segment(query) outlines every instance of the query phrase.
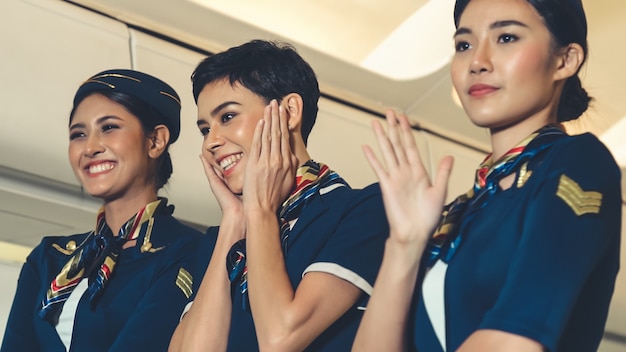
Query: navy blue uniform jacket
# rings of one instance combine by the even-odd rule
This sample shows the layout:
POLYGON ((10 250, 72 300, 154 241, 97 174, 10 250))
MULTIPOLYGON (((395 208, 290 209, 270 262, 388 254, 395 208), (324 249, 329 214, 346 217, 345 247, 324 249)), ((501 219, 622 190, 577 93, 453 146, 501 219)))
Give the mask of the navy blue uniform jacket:
MULTIPOLYGON (((385 241, 388 235, 388 227, 379 186, 375 184, 361 190, 354 190, 347 187, 341 187, 330 190, 322 189, 307 202, 289 235, 285 259, 287 271, 292 286, 296 289, 304 274, 311 271, 325 272, 334 275, 350 282, 362 290, 361 298, 351 308, 309 346, 307 351, 349 351, 380 266, 382 259, 385 241)), ((258 346, 252 314, 242 309, 242 294, 235 288, 234 293, 228 351, 257 351, 258 346)), ((211 228, 201 245, 199 256, 198 268, 194 277, 204 276, 217 236, 217 228, 211 228)))
MULTIPOLYGON (((76 312, 71 351, 166 351, 171 337, 180 317, 180 313, 192 292, 189 287, 185 288, 185 281, 192 278, 184 273, 191 272, 192 256, 195 248, 202 237, 201 233, 180 223, 170 215, 158 214, 155 220, 149 240, 153 249, 142 253, 141 247, 146 237, 147 222, 143 224, 142 232, 137 241, 137 245, 123 250, 111 278, 94 310, 86 294, 82 296, 76 312)), ((1 351, 65 351, 65 347, 61 341, 54 326, 38 316, 42 300, 52 280, 71 257, 72 251, 65 248, 71 240, 79 246, 89 234, 89 233, 63 237, 45 237, 28 257, 20 273, 17 290, 5 332, 1 351)))
MULTIPOLYGON (((541 343, 549 351, 596 351, 602 336, 619 264, 621 213, 620 171, 608 150, 591 134, 564 137, 530 161, 526 170, 519 168, 514 186, 496 194, 477 214, 469 224, 456 254, 448 264, 443 295, 445 299, 445 337, 448 352, 455 350, 477 329, 493 329, 523 336, 541 343)), ((418 351, 442 351, 441 345, 434 333, 436 324, 429 317, 421 291, 418 287, 412 342, 418 351)))

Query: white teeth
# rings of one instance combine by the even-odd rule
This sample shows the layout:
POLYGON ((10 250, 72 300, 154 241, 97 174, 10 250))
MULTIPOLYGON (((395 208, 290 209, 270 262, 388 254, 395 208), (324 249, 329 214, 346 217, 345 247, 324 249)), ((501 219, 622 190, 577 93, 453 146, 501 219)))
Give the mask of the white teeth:
POLYGON ((114 164, 112 163, 104 163, 95 165, 89 167, 88 171, 90 174, 94 174, 99 173, 110 170, 114 168, 114 164))
POLYGON ((235 154, 237 155, 232 155, 228 157, 227 157, 220 161, 220 167, 225 171, 229 169, 235 165, 237 161, 241 159, 242 158, 242 154, 235 154))

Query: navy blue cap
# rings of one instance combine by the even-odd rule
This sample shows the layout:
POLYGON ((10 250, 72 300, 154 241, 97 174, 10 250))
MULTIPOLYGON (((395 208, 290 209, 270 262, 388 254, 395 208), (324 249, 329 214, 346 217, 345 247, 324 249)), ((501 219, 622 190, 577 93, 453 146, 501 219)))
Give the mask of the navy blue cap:
POLYGON ((179 96, 171 86, 156 77, 135 70, 121 69, 111 69, 96 74, 88 79, 78 88, 73 101, 74 108, 88 95, 102 91, 115 91, 127 94, 136 97, 153 108, 160 116, 163 120, 158 122, 166 125, 170 131, 170 143, 176 141, 180 133, 180 113, 181 105, 179 96))

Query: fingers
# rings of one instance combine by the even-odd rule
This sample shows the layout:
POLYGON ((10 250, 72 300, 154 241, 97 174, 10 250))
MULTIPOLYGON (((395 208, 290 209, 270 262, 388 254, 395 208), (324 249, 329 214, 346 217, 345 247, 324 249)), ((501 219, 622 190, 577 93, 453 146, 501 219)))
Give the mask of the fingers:
POLYGON ((216 177, 220 179, 221 181, 222 177, 221 174, 217 172, 215 168, 208 160, 205 156, 201 154, 200 157, 203 166, 204 172, 209 182, 211 182, 211 178, 215 178, 216 177))
POLYGON ((379 161, 370 147, 365 144, 362 148, 367 160, 375 174, 380 182, 384 182, 387 178, 386 171, 379 161))
POLYGON ((407 160, 404 148, 403 139, 399 130, 399 126, 398 119, 394 111, 389 109, 386 114, 387 127, 387 134, 397 163, 402 164, 406 163, 406 159, 407 160))
POLYGON ((290 137, 288 129, 288 114, 284 107, 280 106, 274 98, 265 108, 254 135, 251 150, 252 157, 248 161, 244 182, 244 203, 248 206, 254 206, 267 207, 276 210, 282 201, 284 193, 288 194, 295 179, 292 167, 297 164, 297 158, 292 152, 290 146, 290 137))
POLYGON ((283 160, 288 161, 292 160, 291 155, 292 157, 290 142, 290 135, 288 123, 288 117, 285 109, 282 105, 279 108, 280 146, 280 150, 282 157, 283 155, 283 160))
POLYGON ((274 99, 264 108, 264 115, 262 120, 264 125, 260 132, 258 140, 259 148, 258 147, 259 154, 269 153, 269 155, 277 155, 283 151, 283 145, 286 141, 288 147, 289 139, 286 113, 284 107, 278 105, 277 101, 274 99))
POLYGON ((269 112, 269 108, 267 106, 264 111, 264 118, 260 119, 256 125, 252 140, 249 154, 250 157, 248 162, 254 162, 258 160, 260 156, 264 146, 265 141, 267 137, 267 128, 265 128, 266 122, 266 117, 269 112))
POLYGON ((445 200, 445 197, 448 185, 449 178, 452 170, 454 160, 452 156, 445 156, 440 162, 435 176, 434 185, 433 185, 439 192, 443 192, 443 197, 445 200))
POLYGON ((406 160, 413 168, 414 172, 425 172, 417 146, 414 135, 413 134, 413 130, 410 124, 406 115, 402 114, 397 116, 400 127, 400 131, 403 149, 405 153, 406 160))
POLYGON ((212 191, 217 198, 219 203, 219 199, 218 195, 224 193, 222 192, 228 189, 221 174, 203 155, 200 155, 200 158, 203 165, 204 171, 212 191))
POLYGON ((387 129, 386 133, 378 121, 373 121, 372 126, 382 153, 383 158, 389 170, 393 170, 403 165, 410 164, 408 165, 416 166, 416 170, 421 172, 423 169, 411 127, 406 116, 402 114, 398 115, 392 110, 388 110, 386 114, 387 129))
POLYGON ((287 113, 284 107, 279 104, 274 98, 266 108, 264 115, 265 125, 261 134, 260 141, 261 147, 259 153, 267 162, 270 162, 270 157, 286 166, 291 166, 293 157, 290 145, 290 136, 288 124, 288 118, 287 113))
POLYGON ((270 103, 269 125, 267 125, 269 140, 266 141, 269 143, 269 149, 270 155, 275 156, 279 155, 281 151, 281 138, 279 106, 276 100, 274 98, 270 103))
POLYGON ((407 173, 415 177, 420 178, 427 177, 427 172, 422 162, 413 133, 413 130, 406 115, 402 114, 397 114, 392 110, 388 110, 386 114, 387 130, 385 131, 379 121, 372 121, 372 126, 383 157, 379 160, 369 148, 364 148, 364 152, 370 165, 381 182, 383 177, 389 178, 400 173, 407 173))
POLYGON ((382 155, 383 160, 388 167, 393 167, 397 165, 397 161, 393 147, 389 140, 388 136, 383 129, 379 121, 373 120, 372 123, 372 128, 374 132, 376 138, 382 155))

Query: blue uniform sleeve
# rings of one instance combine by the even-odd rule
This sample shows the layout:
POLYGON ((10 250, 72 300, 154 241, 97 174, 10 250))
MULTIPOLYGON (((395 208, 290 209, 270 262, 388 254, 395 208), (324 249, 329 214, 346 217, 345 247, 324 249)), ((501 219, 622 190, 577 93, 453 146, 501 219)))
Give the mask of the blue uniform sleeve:
MULTIPOLYGON (((548 168, 549 172, 541 173, 541 183, 534 188, 530 203, 523 207, 526 214, 517 250, 507 274, 506 282, 495 304, 485 315, 480 328, 501 330, 528 337, 542 343, 549 351, 570 349, 559 344, 565 329, 601 337, 619 264, 619 248, 621 221, 621 199, 619 170, 607 150, 598 142, 572 144, 556 153, 554 158, 548 159, 536 169, 548 168)), ((592 347, 573 346, 574 350, 596 350, 592 347)))
MULTIPOLYGON (((352 283, 366 293, 365 300, 371 295, 373 285, 381 265, 384 249, 384 245, 389 231, 379 186, 374 184, 358 192, 340 214, 341 218, 333 234, 329 239, 322 250, 305 272, 316 271, 328 272, 352 283)), ((362 306, 365 302, 359 302, 362 306)))
MULTIPOLYGON (((208 228, 203 238, 195 249, 196 257, 193 268, 194 284, 193 294, 191 298, 191 302, 195 297, 196 295, 208 266, 216 244, 219 229, 216 225, 208 228)), ((226 270, 226 260, 224 257, 224 270, 226 270)))
POLYGON ((37 351, 40 349, 38 343, 33 322, 35 316, 34 311, 36 303, 39 297, 37 297, 41 283, 37 263, 42 254, 42 244, 41 244, 33 250, 22 267, 18 280, 17 288, 8 319, 0 351, 37 351))
POLYGON ((163 266, 155 280, 132 313, 109 351, 166 351, 173 333, 179 321, 180 315, 192 294, 193 284, 197 279, 192 273, 195 260, 194 251, 197 246, 198 240, 189 241, 174 250, 172 254, 165 257, 163 261, 158 264, 163 266))

